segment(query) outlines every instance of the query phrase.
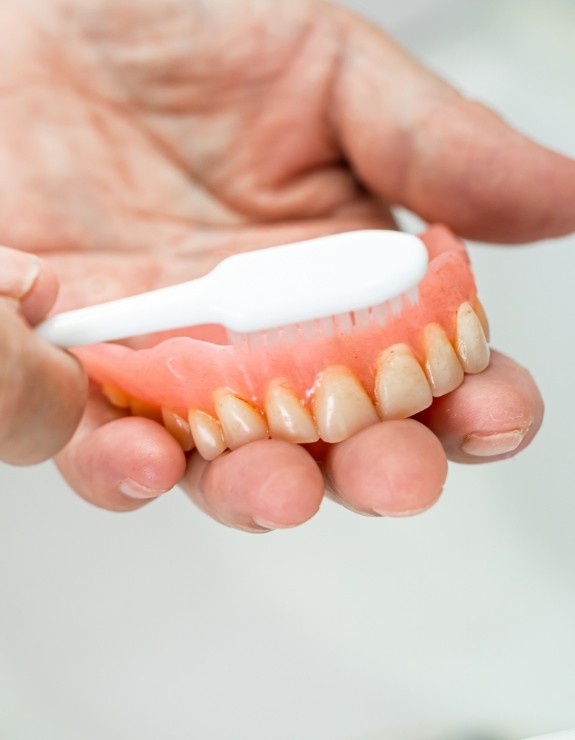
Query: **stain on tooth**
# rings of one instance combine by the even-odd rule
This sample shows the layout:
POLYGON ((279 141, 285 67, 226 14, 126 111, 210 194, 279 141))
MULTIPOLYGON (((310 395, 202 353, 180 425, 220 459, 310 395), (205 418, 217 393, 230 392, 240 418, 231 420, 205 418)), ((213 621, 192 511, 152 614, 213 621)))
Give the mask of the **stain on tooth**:
POLYGON ((425 364, 424 369, 430 384, 433 396, 438 397, 446 394, 458 387, 464 381, 464 371, 452 346, 443 328, 438 323, 429 323, 423 331, 423 340, 425 351, 425 364))
POLYGON ((229 392, 220 390, 214 393, 214 400, 217 415, 221 425, 226 444, 232 451, 250 442, 268 438, 268 431, 266 422, 261 412, 257 410, 249 403, 229 392))
POLYGON ((380 415, 383 420, 405 419, 429 407, 432 403, 433 397, 430 385, 424 371, 407 344, 396 344, 383 351, 378 358, 374 390, 380 415))
POLYGON ((130 408, 130 396, 120 389, 110 384, 102 384, 102 393, 110 403, 118 408, 126 409, 130 408))
POLYGON ((310 413, 300 402, 294 392, 280 381, 271 382, 265 398, 265 408, 270 434, 272 438, 299 444, 315 442, 320 438, 310 413))
POLYGON ((364 428, 379 421, 379 417, 371 400, 356 376, 347 367, 333 366, 322 372, 318 377, 312 403, 314 415, 320 438, 329 443, 333 443, 342 441, 364 428))
POLYGON ((189 451, 194 448, 194 443, 189 424, 186 420, 168 408, 162 407, 162 418, 165 428, 180 445, 185 452, 189 451))
POLYGON ((473 307, 481 324, 485 337, 488 343, 490 340, 490 329, 488 319, 485 311, 482 304, 478 298, 476 298, 473 307))
POLYGON ((200 455, 205 459, 209 461, 214 460, 226 449, 226 445, 220 423, 212 416, 202 411, 193 409, 189 411, 188 418, 190 429, 195 446, 200 455))
POLYGON ((160 408, 152 405, 147 402, 137 398, 130 398, 130 410, 133 415, 147 418, 160 423, 162 422, 162 414, 160 408))
POLYGON ((471 374, 482 372, 488 366, 490 358, 489 347, 479 318, 469 303, 465 302, 460 307, 457 314, 457 322, 455 348, 464 371, 471 374))

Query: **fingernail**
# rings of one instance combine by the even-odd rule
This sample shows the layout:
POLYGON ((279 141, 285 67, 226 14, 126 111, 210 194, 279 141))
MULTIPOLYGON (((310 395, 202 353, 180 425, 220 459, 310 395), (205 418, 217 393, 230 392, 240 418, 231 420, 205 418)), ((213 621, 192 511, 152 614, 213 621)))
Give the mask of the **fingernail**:
POLYGON ((120 482, 119 489, 121 493, 129 497, 139 499, 149 499, 156 498, 166 491, 151 489, 131 479, 127 479, 120 482))
POLYGON ((418 515, 428 510, 433 504, 428 504, 428 505, 418 508, 402 510, 392 511, 381 509, 374 510, 374 515, 378 517, 390 517, 394 518, 409 517, 413 516, 418 515))
POLYGON ((258 517, 254 517, 253 521, 257 526, 262 528, 262 529, 270 531, 278 529, 289 528, 296 526, 291 524, 282 524, 274 523, 258 517))
POLYGON ((507 432, 492 434, 473 433, 466 436, 461 446, 462 451, 473 456, 484 457, 491 457, 498 456, 510 453, 517 449, 525 437, 527 429, 518 429, 507 432))
POLYGON ((15 298, 22 298, 29 292, 40 272, 41 263, 39 259, 32 255, 12 249, 4 247, 0 247, 0 293, 15 298))
POLYGON ((421 505, 417 507, 395 510, 391 509, 391 510, 380 507, 373 510, 373 515, 380 517, 391 517, 395 518, 416 516, 423 513, 428 510, 437 503, 437 501, 443 492, 443 487, 438 495, 433 500, 421 505))

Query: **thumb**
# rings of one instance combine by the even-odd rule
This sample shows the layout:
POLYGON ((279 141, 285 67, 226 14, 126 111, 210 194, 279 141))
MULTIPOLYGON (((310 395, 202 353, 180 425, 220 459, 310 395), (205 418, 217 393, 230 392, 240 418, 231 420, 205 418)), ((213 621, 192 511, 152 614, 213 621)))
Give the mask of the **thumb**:
POLYGON ((427 221, 441 221, 463 236, 488 241, 521 242, 562 235, 575 230, 575 161, 538 145, 511 128, 492 111, 476 102, 469 100, 415 61, 382 32, 342 10, 345 41, 333 89, 332 116, 342 148, 360 180, 371 190, 393 204, 405 206, 427 221))
POLYGON ((65 445, 77 426, 84 407, 86 391, 86 381, 84 372, 75 358, 41 340, 30 327, 29 322, 38 322, 51 306, 57 292, 57 282, 47 265, 33 256, 18 251, 0 247, 0 397, 0 460, 15 464, 31 464, 49 458, 65 445))

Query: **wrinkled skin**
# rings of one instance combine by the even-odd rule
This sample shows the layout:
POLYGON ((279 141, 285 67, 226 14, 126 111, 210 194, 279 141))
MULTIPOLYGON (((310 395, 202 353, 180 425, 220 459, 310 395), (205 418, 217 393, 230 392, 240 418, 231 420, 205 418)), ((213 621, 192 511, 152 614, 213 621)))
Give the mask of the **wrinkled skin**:
MULTIPOLYGON (((485 240, 517 242, 564 234, 574 229, 575 164, 526 140, 485 108, 467 100, 409 58, 385 35, 344 10, 312 0, 277 3, 264 0, 46 0, 29 4, 0 0, 0 242, 45 257, 37 280, 22 300, 21 311, 30 322, 37 321, 53 301, 56 272, 61 285, 58 310, 128 294, 199 275, 228 253, 333 231, 394 225, 389 204, 403 204, 428 221, 444 222, 461 236, 485 240)), ((324 493, 323 471, 328 477, 331 495, 353 510, 369 514, 400 514, 421 511, 437 500, 446 476, 446 455, 465 463, 506 457, 509 434, 524 435, 516 451, 526 447, 538 428, 543 414, 540 396, 527 371, 496 352, 490 368, 432 407, 420 420, 381 423, 330 449, 320 467, 303 448, 276 441, 256 442, 208 463, 193 454, 188 461, 164 428, 146 419, 122 417, 94 391, 84 411, 84 380, 78 364, 64 352, 48 347, 26 330, 9 301, 0 304, 6 370, 0 400, 9 411, 0 423, 0 458, 23 464, 53 455, 82 422, 57 460, 63 475, 85 499, 116 511, 136 508, 179 483, 202 509, 224 524, 255 531, 300 524, 316 513, 324 493), (469 440, 478 440, 483 455, 470 454, 469 440)))

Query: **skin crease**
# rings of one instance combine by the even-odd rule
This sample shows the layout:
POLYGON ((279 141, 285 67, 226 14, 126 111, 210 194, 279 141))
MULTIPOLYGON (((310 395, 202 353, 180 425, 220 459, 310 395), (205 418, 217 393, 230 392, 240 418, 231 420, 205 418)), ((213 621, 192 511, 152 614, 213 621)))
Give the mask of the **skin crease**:
MULTIPOLYGON (((44 257, 61 280, 57 310, 137 292, 200 275, 229 253, 342 230, 393 226, 390 204, 402 204, 427 220, 444 222, 461 236, 484 240, 519 242, 564 234, 574 230, 575 163, 527 141, 481 105, 467 100, 410 58, 380 31, 346 11, 316 0, 271 3, 267 0, 187 0, 50 0, 31 4, 0 0, 0 242, 44 257)), ((134 508, 179 483, 202 508, 224 524, 254 531, 299 524, 317 512, 324 491, 317 463, 304 449, 273 441, 253 443, 207 465, 194 454, 187 460, 165 430, 146 419, 124 418, 93 392, 81 426, 57 460, 63 475, 82 496, 98 505, 117 510, 134 508)), ((391 435, 389 424, 379 424, 330 449, 325 465, 336 497, 350 508, 365 513, 400 514, 424 509, 437 499, 446 475, 446 454, 464 462, 487 460, 461 451, 466 439, 528 428, 519 449, 529 442, 541 422, 543 404, 527 372, 495 353, 495 361, 485 375, 469 377, 453 397, 438 400, 422 420, 402 423, 400 434, 391 435)), ((0 457, 26 463, 54 454, 44 437, 56 437, 59 448, 72 433, 84 405, 83 379, 76 363, 64 353, 42 345, 24 326, 5 299, 2 354, 7 375, 24 372, 25 385, 36 388, 36 406, 13 402, 3 388, 0 403, 11 405, 15 425, 0 431, 0 457), (47 412, 41 394, 51 399, 47 412)), ((25 296, 20 312, 33 324, 41 311, 28 312, 25 296)))

